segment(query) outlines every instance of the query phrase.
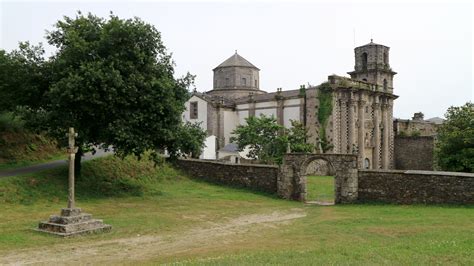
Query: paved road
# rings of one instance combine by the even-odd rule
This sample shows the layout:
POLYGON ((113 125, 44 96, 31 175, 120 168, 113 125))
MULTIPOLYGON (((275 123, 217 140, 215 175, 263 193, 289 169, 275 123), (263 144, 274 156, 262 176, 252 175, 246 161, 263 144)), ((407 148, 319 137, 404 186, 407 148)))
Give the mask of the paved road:
MULTIPOLYGON (((0 178, 9 176, 13 176, 31 173, 35 172, 49 169, 54 168, 65 165, 67 164, 67 160, 58 160, 50 162, 35 165, 18 168, 5 170, 0 170, 0 178)), ((97 152, 93 155, 90 153, 85 154, 82 159, 83 160, 85 161, 113 154, 113 151, 105 152, 102 150, 97 150, 97 152)))

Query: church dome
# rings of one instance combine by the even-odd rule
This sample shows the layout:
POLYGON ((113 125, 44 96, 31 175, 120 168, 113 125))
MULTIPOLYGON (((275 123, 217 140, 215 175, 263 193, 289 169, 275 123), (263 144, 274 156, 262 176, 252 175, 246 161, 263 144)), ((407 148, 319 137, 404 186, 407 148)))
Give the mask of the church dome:
POLYGON ((230 57, 215 68, 212 70, 215 70, 219 68, 230 67, 246 67, 253 68, 259 70, 259 69, 247 60, 238 54, 236 50, 235 54, 230 57))
POLYGON ((259 89, 259 73, 260 69, 241 56, 237 52, 213 69, 214 75, 213 90, 209 91, 210 94, 222 96, 233 99, 247 96, 251 93, 258 94, 265 93, 259 89))

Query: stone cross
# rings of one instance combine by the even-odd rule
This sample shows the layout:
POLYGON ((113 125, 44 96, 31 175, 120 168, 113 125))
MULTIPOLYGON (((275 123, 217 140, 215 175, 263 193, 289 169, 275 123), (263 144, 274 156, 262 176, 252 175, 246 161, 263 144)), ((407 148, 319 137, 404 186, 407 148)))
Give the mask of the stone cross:
POLYGON ((73 209, 75 208, 74 187, 74 169, 75 153, 76 155, 78 149, 75 145, 75 139, 78 135, 79 134, 75 133, 74 128, 70 126, 69 131, 66 135, 68 136, 68 148, 67 150, 69 154, 69 160, 68 191, 68 207, 69 209, 73 209))

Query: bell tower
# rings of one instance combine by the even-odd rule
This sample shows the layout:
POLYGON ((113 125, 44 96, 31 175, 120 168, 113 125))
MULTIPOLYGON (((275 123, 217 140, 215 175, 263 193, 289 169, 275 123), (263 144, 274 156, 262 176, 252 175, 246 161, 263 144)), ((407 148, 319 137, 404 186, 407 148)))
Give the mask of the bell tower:
POLYGON ((359 47, 355 47, 355 70, 351 72, 348 72, 352 79, 358 80, 378 85, 385 92, 393 93, 393 78, 396 73, 390 68, 389 61, 389 47, 375 43, 374 44, 372 38, 370 43, 359 47))

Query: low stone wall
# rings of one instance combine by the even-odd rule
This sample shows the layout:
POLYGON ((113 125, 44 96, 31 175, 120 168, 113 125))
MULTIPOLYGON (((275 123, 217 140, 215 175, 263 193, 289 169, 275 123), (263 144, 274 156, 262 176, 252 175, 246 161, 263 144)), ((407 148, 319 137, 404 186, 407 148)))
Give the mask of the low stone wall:
POLYGON ((422 171, 408 170, 409 171, 389 170, 359 170, 358 175, 358 201, 363 202, 381 202, 406 204, 421 203, 432 203, 441 204, 445 203, 466 204, 474 204, 474 174, 450 172, 422 171))
POLYGON ((200 179, 215 183, 238 187, 243 187, 265 192, 270 193, 277 193, 277 179, 279 170, 278 166, 250 164, 233 164, 211 161, 188 159, 177 160, 176 164, 183 170, 188 173, 191 177, 200 179))
POLYGON ((394 149, 395 165, 395 169, 400 170, 433 170, 434 154, 434 137, 430 136, 396 136, 394 139, 394 149))

